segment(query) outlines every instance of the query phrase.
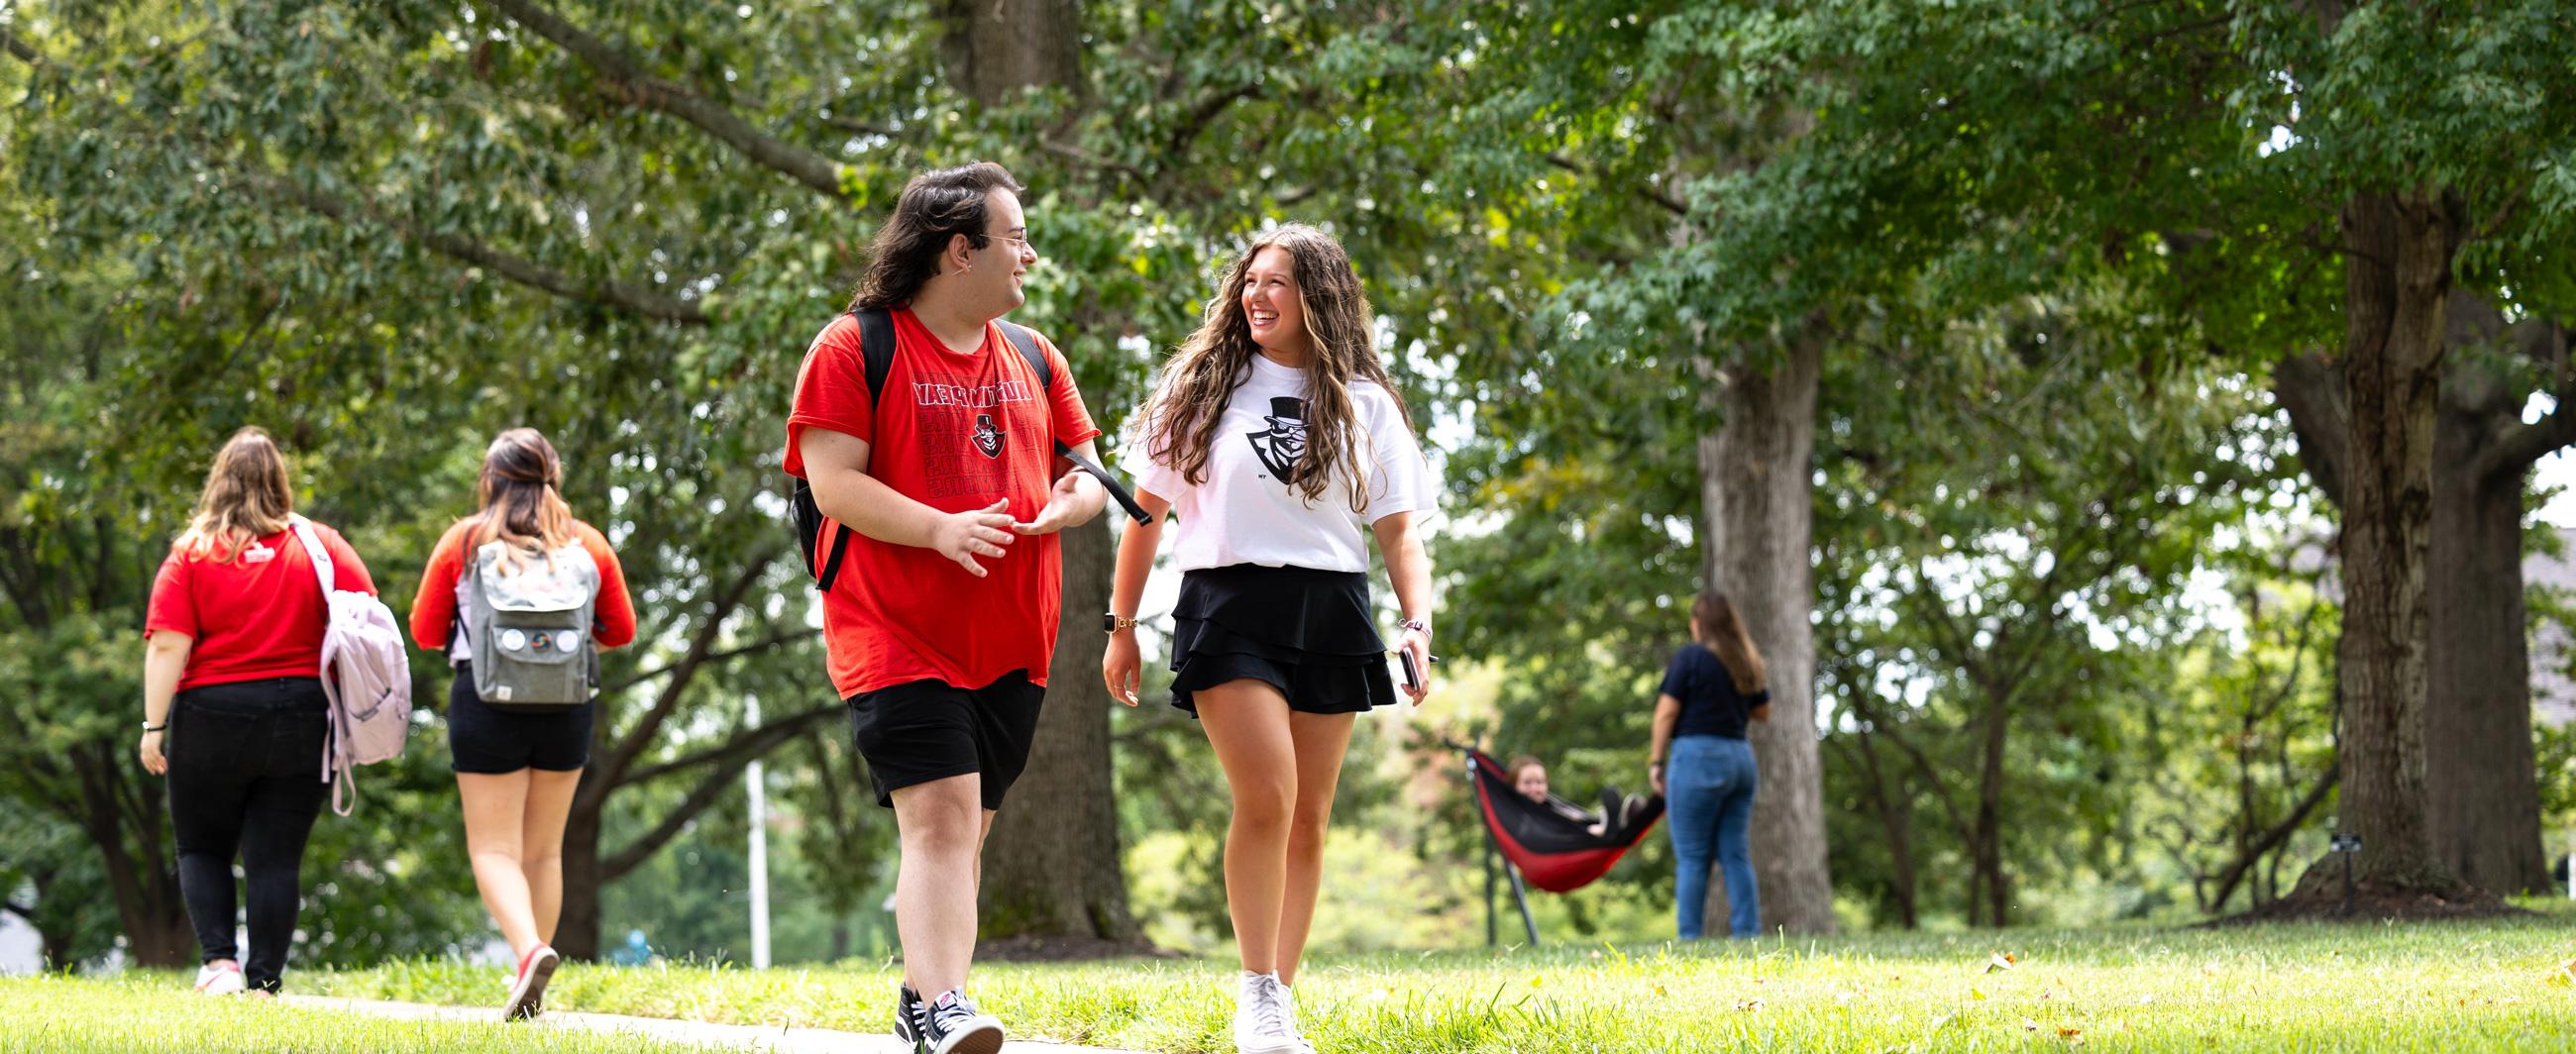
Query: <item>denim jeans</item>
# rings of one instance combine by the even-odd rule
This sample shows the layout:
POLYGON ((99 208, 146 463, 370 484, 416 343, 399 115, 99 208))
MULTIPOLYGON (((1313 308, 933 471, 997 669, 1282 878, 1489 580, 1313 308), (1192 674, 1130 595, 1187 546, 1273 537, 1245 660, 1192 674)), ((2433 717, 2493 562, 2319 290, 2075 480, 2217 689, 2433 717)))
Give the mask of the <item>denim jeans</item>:
POLYGON ((1667 821, 1677 861, 1677 930, 1683 940, 1702 936, 1707 888, 1713 862, 1722 870, 1730 908, 1729 929, 1735 937, 1751 937, 1761 934, 1758 890, 1750 857, 1749 824, 1759 775, 1753 753, 1746 740, 1709 735, 1678 736, 1672 743, 1666 769, 1667 821))
POLYGON ((252 990, 277 991, 300 904, 300 860, 329 786, 321 778, 327 701, 317 678, 278 678, 203 686, 178 694, 168 738, 168 789, 182 895, 205 962, 235 958, 252 990), (249 956, 238 956, 235 942, 235 887, 231 865, 238 853, 246 879, 249 956))

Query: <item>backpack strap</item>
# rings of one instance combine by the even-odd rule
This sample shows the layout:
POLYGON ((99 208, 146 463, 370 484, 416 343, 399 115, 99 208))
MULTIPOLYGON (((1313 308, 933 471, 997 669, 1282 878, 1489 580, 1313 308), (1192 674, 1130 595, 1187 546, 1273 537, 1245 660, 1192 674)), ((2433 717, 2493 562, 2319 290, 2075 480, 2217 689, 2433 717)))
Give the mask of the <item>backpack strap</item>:
POLYGON ((1010 321, 997 319, 996 324, 1008 341, 1030 365, 1038 378, 1038 385, 1041 396, 1052 391, 1051 361, 1036 344, 1034 334, 1028 329, 1010 321))
MULTIPOLYGON (((339 686, 327 668, 316 671, 326 697, 326 732, 322 755, 322 781, 332 785, 331 806, 337 815, 349 816, 355 805, 354 777, 345 761, 342 739, 348 734, 341 719, 339 686), (342 800, 345 793, 349 797, 345 805, 342 800)), ((326 630, 332 619, 332 598, 336 591, 336 578, 333 560, 311 522, 299 514, 290 514, 289 520, 315 571, 322 596, 326 630)))
POLYGON ((860 325, 861 354, 863 359, 865 379, 872 410, 881 397, 882 390, 887 381, 896 352, 897 339, 890 313, 884 308, 851 311, 860 325))
MULTIPOLYGON (((995 320, 1006 338, 1030 365, 1038 378, 1044 413, 1051 423, 1053 416, 1051 401, 1052 377, 1051 359, 1038 347, 1032 331, 1006 320, 995 320)), ((1098 480, 1136 523, 1151 523, 1151 518, 1117 479, 1103 467, 1080 456, 1059 438, 1054 444, 1056 455, 1098 480)))
POLYGON ((327 619, 329 598, 336 590, 336 577, 332 558, 309 520, 298 514, 289 514, 290 525, 305 549, 316 574, 324 599, 327 619))
MULTIPOLYGON (((819 509, 807 510, 813 502, 809 483, 801 479, 796 482, 794 499, 800 520, 811 519, 815 534, 806 538, 804 546, 809 573, 814 574, 816 590, 828 593, 836 580, 848 549, 848 527, 821 516, 819 509), (832 537, 817 561, 815 551, 822 531, 829 531, 832 537)), ((860 347, 864 377, 872 409, 880 402, 896 353, 897 338, 889 311, 879 308, 850 311, 860 326, 860 347)))

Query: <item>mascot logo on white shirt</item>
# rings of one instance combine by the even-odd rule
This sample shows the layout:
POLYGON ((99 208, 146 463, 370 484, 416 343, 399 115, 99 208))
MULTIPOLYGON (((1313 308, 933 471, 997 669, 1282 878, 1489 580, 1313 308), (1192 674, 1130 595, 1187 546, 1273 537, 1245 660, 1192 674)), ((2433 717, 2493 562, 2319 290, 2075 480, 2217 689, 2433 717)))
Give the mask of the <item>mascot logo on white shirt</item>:
POLYGON ((1305 401, 1294 397, 1276 396, 1271 399, 1272 413, 1264 418, 1270 430, 1245 434, 1263 464, 1278 481, 1294 484, 1306 447, 1305 401))
POLYGON ((1003 447, 1003 441, 1007 433, 997 428, 991 414, 979 414, 972 438, 976 447, 988 458, 997 459, 1003 447))

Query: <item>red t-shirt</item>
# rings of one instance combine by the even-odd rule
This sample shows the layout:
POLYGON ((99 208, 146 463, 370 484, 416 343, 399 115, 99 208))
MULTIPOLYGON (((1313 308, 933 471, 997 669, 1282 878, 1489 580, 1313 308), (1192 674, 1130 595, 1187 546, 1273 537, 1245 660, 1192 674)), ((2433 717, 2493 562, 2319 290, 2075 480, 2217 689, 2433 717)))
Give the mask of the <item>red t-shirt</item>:
MULTIPOLYGON (((178 689, 277 677, 318 677, 327 610, 311 558, 290 528, 256 540, 227 564, 173 550, 158 570, 148 605, 146 632, 176 631, 194 639, 178 689)), ((377 593, 363 562, 335 530, 317 522, 312 525, 331 556, 337 590, 377 593)))
MULTIPOLYGON (((1062 354, 1042 336, 1036 338, 1052 369, 1052 389, 1039 393, 1033 368, 991 323, 976 353, 958 355, 932 336, 907 308, 892 312, 897 349, 885 382, 882 407, 870 405, 856 317, 845 314, 821 330, 803 361, 787 431, 785 469, 802 478, 801 430, 810 426, 848 434, 870 443, 869 474, 897 492, 945 513, 975 510, 1007 497, 1014 520, 1032 520, 1048 500, 1056 469, 1055 441, 1075 446, 1098 435, 1062 354)), ((1044 685, 1060 618, 1061 556, 1056 536, 1015 537, 1001 558, 978 558, 989 574, 980 579, 933 549, 884 543, 853 531, 835 586, 824 598, 824 628, 832 682, 843 698, 923 678, 975 689, 1020 669, 1044 685)))

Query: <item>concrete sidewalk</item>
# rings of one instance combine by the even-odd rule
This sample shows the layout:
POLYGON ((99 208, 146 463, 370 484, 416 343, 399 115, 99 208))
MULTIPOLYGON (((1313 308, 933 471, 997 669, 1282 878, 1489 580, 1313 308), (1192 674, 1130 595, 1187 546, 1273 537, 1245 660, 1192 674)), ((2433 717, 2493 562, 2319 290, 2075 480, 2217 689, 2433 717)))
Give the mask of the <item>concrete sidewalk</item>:
MULTIPOLYGON (((533 1021, 507 1027, 578 1030, 641 1036, 658 1040, 748 1051, 781 1052, 785 1054, 913 1054, 913 1050, 885 1032, 865 1034, 814 1028, 738 1025, 586 1013, 549 1011, 533 1021)), ((492 1008, 456 1007, 345 998, 287 995, 282 1001, 297 1007, 369 1014, 394 1019, 492 1023, 496 1027, 503 1026, 492 1008)), ((1003 1045, 1003 1054, 1140 1054, 1132 1051, 1030 1040, 1014 1040, 1003 1045)))

